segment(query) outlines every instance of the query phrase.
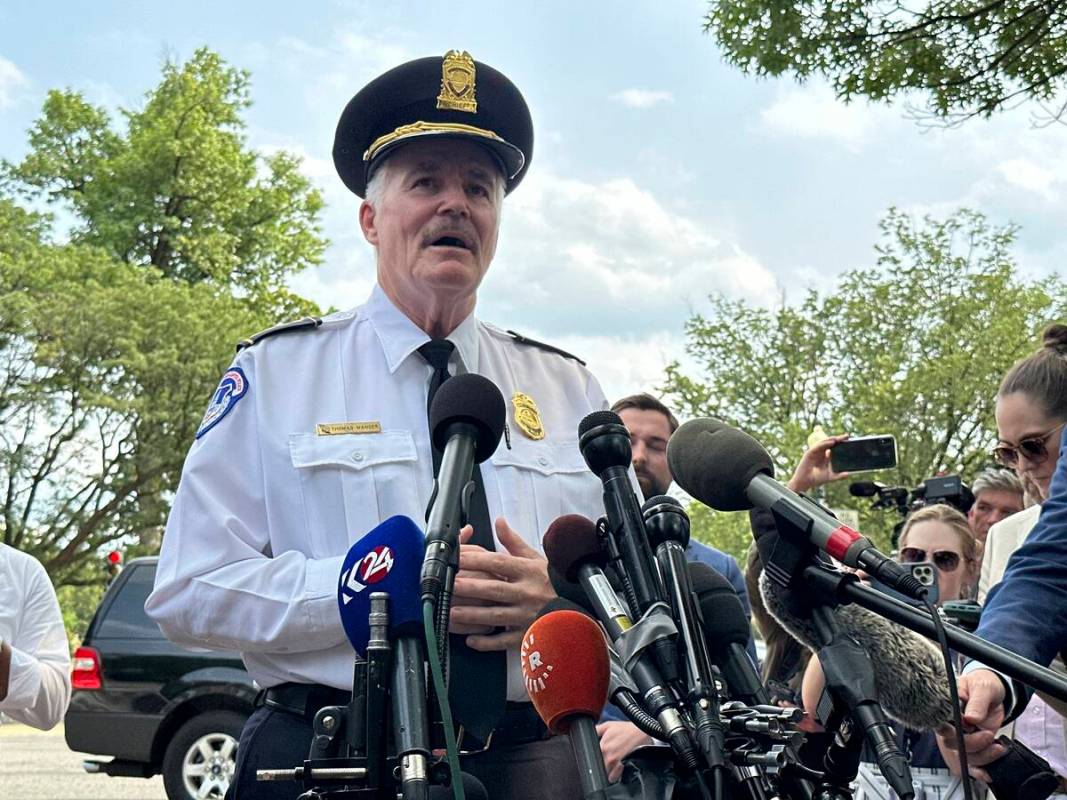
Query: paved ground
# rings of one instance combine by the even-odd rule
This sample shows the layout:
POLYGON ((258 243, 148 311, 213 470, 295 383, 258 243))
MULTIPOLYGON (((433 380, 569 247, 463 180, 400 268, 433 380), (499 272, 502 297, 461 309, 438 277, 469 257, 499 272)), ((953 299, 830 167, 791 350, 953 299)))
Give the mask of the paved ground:
POLYGON ((17 724, 2 724, 0 731, 0 796, 14 800, 166 800, 162 779, 158 776, 148 779, 111 777, 87 774, 80 765, 86 756, 69 750, 64 739, 62 725, 48 732, 42 732, 17 724))

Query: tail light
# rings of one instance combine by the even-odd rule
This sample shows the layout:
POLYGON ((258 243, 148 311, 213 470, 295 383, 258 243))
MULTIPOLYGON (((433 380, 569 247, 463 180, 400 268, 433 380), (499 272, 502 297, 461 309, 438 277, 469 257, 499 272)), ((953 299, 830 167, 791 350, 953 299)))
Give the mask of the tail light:
POLYGON ((99 654, 93 647, 78 647, 74 655, 72 666, 72 689, 97 690, 102 688, 101 662, 99 654))

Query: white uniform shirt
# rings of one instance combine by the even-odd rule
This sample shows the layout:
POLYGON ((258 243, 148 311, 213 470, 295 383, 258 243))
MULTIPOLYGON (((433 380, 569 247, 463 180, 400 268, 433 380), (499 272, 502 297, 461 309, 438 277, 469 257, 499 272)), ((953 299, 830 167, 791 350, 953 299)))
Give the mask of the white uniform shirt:
MULTIPOLYGON (((432 487, 432 461, 425 406, 432 369, 415 350, 431 338, 395 307, 378 286, 366 304, 352 311, 330 315, 318 329, 275 335, 242 351, 235 362, 247 381, 246 394, 192 444, 164 536, 155 586, 145 608, 173 642, 240 651, 251 675, 263 688, 289 681, 351 688, 353 652, 345 637, 337 608, 336 587, 345 553, 353 543, 391 515, 405 515, 421 524, 432 487), (317 436, 317 423, 379 422, 380 433, 317 436)), ((511 450, 503 438, 495 454, 481 465, 491 519, 501 516, 534 548, 542 552, 541 538, 551 522, 563 514, 603 515, 602 484, 585 464, 577 445, 577 426, 584 415, 608 406, 594 377, 575 360, 525 344, 471 316, 448 336, 455 345, 450 371, 479 373, 496 383, 508 404, 511 450), (511 398, 518 391, 533 397, 540 411, 546 437, 535 442, 516 426, 511 398)), ((526 700, 516 652, 508 655, 508 698, 526 700)))
POLYGON ((12 649, 9 684, 6 697, 0 704, 0 711, 15 720, 37 728, 50 729, 63 719, 70 697, 71 690, 69 645, 54 588, 43 566, 34 557, 0 543, 0 636, 12 649))

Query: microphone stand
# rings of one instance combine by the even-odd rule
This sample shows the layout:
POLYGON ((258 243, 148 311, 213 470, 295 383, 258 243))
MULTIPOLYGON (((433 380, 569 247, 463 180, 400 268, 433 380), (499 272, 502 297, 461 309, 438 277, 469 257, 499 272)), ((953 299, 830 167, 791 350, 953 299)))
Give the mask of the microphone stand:
MULTIPOLYGON (((907 759, 898 747, 884 712, 878 702, 873 676, 873 666, 867 653, 852 639, 840 633, 832 612, 838 602, 835 596, 811 591, 806 582, 808 573, 819 563, 809 532, 812 521, 794 512, 788 503, 777 501, 771 507, 778 533, 772 547, 760 548, 761 561, 768 577, 791 590, 793 596, 808 605, 820 645, 817 654, 825 676, 826 686, 836 707, 847 709, 854 727, 852 739, 859 740, 858 732, 862 731, 875 750, 880 771, 900 799, 909 800, 915 796, 907 759)), ((840 769, 841 764, 827 764, 827 779, 820 794, 833 797, 852 796, 848 785, 857 776, 859 759, 844 759, 847 769, 840 769)))
MULTIPOLYGON (((802 580, 806 586, 837 603, 854 603, 928 638, 936 640, 934 623, 925 612, 860 583, 854 575, 817 565, 809 565, 803 571, 802 580)), ((952 649, 970 657, 1014 679, 1067 703, 1067 679, 1050 670, 949 623, 945 623, 944 628, 947 640, 952 649)))
POLYGON ((388 593, 378 592, 371 595, 370 629, 366 658, 355 657, 352 697, 346 706, 327 706, 317 712, 313 722, 314 733, 308 757, 300 768, 257 770, 257 781, 294 781, 302 784, 304 791, 297 800, 395 800, 400 787, 388 763, 387 748, 391 731, 388 697, 392 648, 388 635, 389 626, 388 593))

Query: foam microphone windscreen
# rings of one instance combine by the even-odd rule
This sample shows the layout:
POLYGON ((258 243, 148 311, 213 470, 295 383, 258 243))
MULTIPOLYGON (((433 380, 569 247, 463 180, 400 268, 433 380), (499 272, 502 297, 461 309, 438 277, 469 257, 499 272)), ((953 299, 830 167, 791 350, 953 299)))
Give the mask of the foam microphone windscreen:
MULTIPOLYGON (((910 728, 917 730, 933 730, 952 720, 952 709, 943 657, 937 646, 925 638, 866 609, 850 604, 839 606, 833 612, 842 633, 853 638, 867 653, 871 661, 878 699, 887 714, 910 728)), ((819 649, 819 637, 810 616, 811 612, 800 596, 776 583, 764 572, 760 577, 760 591, 768 611, 794 639, 812 650, 819 649)))
POLYGON ((703 617, 705 638, 709 645, 709 651, 714 659, 717 645, 736 644, 747 647, 751 634, 750 623, 735 589, 726 578, 708 565, 700 563, 690 563, 689 567, 691 583, 703 617))
POLYGON ((602 567, 607 563, 607 555, 603 552, 595 523, 586 517, 576 514, 568 514, 555 519, 550 525, 543 538, 543 548, 550 565, 569 582, 578 582, 578 568, 585 563, 592 563, 602 567))
POLYGON ((673 434, 668 443, 668 462, 675 481, 689 494, 711 508, 722 511, 735 511, 744 510, 753 507, 745 492, 755 475, 762 473, 772 477, 774 473, 772 460, 762 445, 749 435, 718 420, 704 417, 686 422, 673 434))
POLYGON ((535 620, 524 636, 520 652, 523 678, 530 698, 539 716, 554 734, 568 733, 573 717, 580 716, 599 718, 607 699, 609 676, 609 656, 604 634, 595 622, 579 611, 563 609, 553 611, 535 620))
POLYGON ((391 634, 422 632, 420 576, 425 550, 425 535, 412 520, 405 516, 394 516, 384 521, 352 545, 343 563, 337 590, 338 607, 347 638, 358 653, 365 655, 369 634, 370 594, 385 591, 389 596, 388 608, 391 634))
POLYGON ((454 423, 461 422, 473 425, 478 431, 475 461, 480 464, 494 453, 502 435, 506 420, 506 409, 503 397, 494 383, 483 376, 470 373, 455 376, 443 382, 434 397, 429 410, 429 426, 433 433, 433 444, 440 450, 444 450, 450 426, 454 423))

